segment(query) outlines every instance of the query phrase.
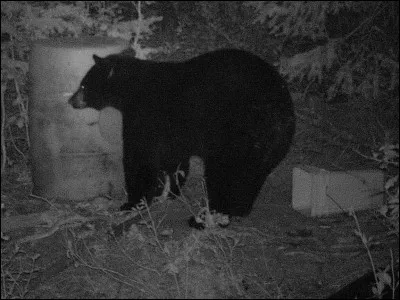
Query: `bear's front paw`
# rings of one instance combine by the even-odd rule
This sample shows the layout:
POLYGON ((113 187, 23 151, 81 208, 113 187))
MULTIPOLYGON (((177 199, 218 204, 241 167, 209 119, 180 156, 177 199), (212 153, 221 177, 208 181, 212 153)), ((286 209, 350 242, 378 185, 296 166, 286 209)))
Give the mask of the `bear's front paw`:
POLYGON ((133 209, 136 209, 141 210, 145 207, 139 202, 139 203, 128 202, 124 204, 120 207, 121 212, 122 211, 129 211, 133 209))
POLYGON ((193 215, 188 221, 189 226, 198 230, 203 230, 205 227, 204 223, 201 223, 197 222, 195 217, 193 215))
POLYGON ((124 204, 120 207, 121 212, 122 211, 130 210, 134 207, 136 206, 131 203, 128 202, 124 204))
POLYGON ((204 209, 199 212, 197 216, 192 216, 189 220, 188 222, 190 227, 194 228, 198 230, 202 230, 207 227, 208 228, 212 228, 219 227, 224 228, 228 226, 230 222, 230 216, 225 214, 219 213, 218 213, 214 211, 210 213, 208 209, 204 209))

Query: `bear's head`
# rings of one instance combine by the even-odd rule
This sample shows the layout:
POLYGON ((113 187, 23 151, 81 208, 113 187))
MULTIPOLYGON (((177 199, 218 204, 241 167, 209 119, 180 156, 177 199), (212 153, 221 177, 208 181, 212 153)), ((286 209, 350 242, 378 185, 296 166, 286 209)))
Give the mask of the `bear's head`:
POLYGON ((121 99, 118 95, 119 82, 116 73, 119 67, 112 58, 112 56, 102 58, 94 54, 93 57, 95 63, 87 73, 81 82, 79 88, 68 101, 68 103, 77 109, 92 108, 99 110, 109 106, 119 109, 119 105, 121 104, 121 99))

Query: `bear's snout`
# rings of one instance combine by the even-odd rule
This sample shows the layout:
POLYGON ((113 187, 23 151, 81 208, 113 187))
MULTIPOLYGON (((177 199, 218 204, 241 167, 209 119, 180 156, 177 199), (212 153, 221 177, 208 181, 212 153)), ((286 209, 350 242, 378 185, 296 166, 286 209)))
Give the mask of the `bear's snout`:
POLYGON ((84 94, 82 90, 80 88, 68 101, 69 104, 72 105, 73 108, 78 109, 82 109, 86 107, 86 103, 84 100, 84 94))

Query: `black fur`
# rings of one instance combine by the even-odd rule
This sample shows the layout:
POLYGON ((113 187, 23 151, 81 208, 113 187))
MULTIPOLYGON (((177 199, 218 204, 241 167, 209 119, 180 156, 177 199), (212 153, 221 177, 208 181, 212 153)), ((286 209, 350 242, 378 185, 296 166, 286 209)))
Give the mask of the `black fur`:
POLYGON ((75 108, 91 107, 100 110, 109 105, 117 109, 123 114, 124 167, 129 201, 122 209, 128 209, 137 204, 144 195, 149 201, 155 196, 157 184, 157 176, 160 169, 172 174, 179 164, 187 172, 189 157, 193 155, 201 157, 205 164, 205 174, 211 209, 234 216, 245 216, 250 212, 254 201, 266 178, 285 156, 289 149, 295 129, 292 101, 284 81, 274 68, 253 54, 239 50, 219 50, 179 63, 145 61, 124 55, 112 55, 102 58, 94 55, 95 64, 85 76, 78 91, 68 101, 75 108))

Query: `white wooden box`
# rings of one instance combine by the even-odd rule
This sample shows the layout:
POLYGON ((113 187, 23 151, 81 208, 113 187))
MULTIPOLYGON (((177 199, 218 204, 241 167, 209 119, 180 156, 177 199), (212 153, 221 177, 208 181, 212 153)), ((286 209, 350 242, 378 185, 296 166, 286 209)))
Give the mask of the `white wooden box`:
POLYGON ((382 171, 378 170, 361 170, 339 171, 328 171, 320 168, 309 166, 302 166, 293 168, 293 185, 292 204, 293 208, 305 215, 313 217, 346 211, 352 208, 356 211, 371 208, 378 208, 383 204, 384 196, 384 175, 382 171))

